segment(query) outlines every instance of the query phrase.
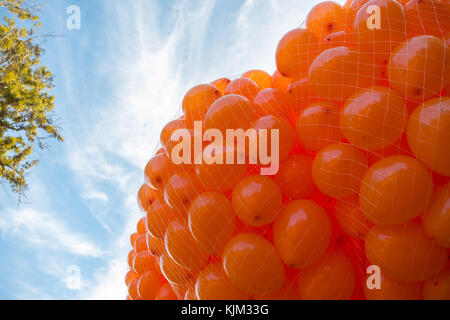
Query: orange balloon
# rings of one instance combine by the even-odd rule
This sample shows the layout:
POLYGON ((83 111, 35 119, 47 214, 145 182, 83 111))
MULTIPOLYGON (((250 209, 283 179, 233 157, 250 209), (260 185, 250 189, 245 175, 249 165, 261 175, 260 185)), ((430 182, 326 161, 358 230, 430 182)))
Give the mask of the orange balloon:
POLYGON ((274 293, 275 294, 259 295, 254 296, 254 300, 259 301, 257 300, 266 301, 291 301, 300 300, 300 297, 296 286, 292 285, 290 287, 284 288, 278 292, 274 293))
POLYGON ((341 102, 347 99, 359 89, 372 86, 382 79, 382 68, 374 63, 370 55, 345 47, 337 47, 322 52, 313 62, 309 71, 309 80, 312 88, 320 97, 329 101, 334 101, 341 102))
POLYGON ((144 217, 138 221, 137 228, 137 230, 139 235, 145 235, 147 231, 146 226, 146 218, 144 217))
POLYGON ((450 14, 450 6, 448 2, 444 4, 444 1, 424 0, 411 0, 404 5, 405 10, 408 23, 408 30, 409 36, 424 35, 430 35, 442 38, 450 31, 450 22, 449 18, 450 14))
POLYGON ((255 175, 251 175, 242 180, 242 182, 233 190, 232 203, 237 216, 246 224, 251 226, 260 227, 265 226, 273 222, 274 220, 280 212, 282 204, 282 194, 277 184, 270 177, 255 175))
POLYGON ((183 220, 174 220, 169 227, 165 237, 165 241, 167 252, 173 260, 185 268, 193 270, 199 270, 208 262, 208 254, 201 249, 189 230, 187 222, 183 220))
POLYGON ((425 282, 423 288, 423 293, 425 300, 450 300, 450 269, 446 268, 448 269, 436 277, 425 282))
POLYGON ((259 92, 254 101, 255 107, 259 116, 273 115, 278 117, 282 117, 288 120, 291 118, 292 113, 285 94, 281 91, 277 89, 268 88, 259 92))
POLYGON ((354 0, 346 0, 346 1, 343 6, 344 10, 345 10, 347 11, 350 7, 353 1, 354 0))
POLYGON ((427 207, 431 198, 433 191, 433 182, 432 175, 425 166, 415 159, 407 156, 393 156, 384 158, 372 166, 367 172, 361 184, 360 193, 360 205, 363 212, 368 220, 377 225, 391 225, 400 224, 411 220, 422 214, 427 207))
MULTIPOLYGON (((183 129, 180 131, 174 131, 172 138, 174 139, 168 142, 165 147, 167 156, 168 156, 171 163, 176 171, 172 172, 168 170, 168 173, 184 172, 188 173, 192 173, 193 169, 193 165, 197 156, 196 151, 196 144, 198 140, 202 149, 204 145, 202 133, 199 129, 183 129), (188 150, 185 150, 187 146, 188 150)), ((171 177, 169 174, 169 178, 171 177)))
MULTIPOLYGON (((266 145, 268 153, 273 156, 275 151, 275 147, 278 147, 278 159, 279 163, 285 160, 289 155, 293 147, 294 143, 294 129, 289 122, 285 119, 271 115, 260 118, 260 119, 255 122, 254 127, 258 133, 262 130, 266 130, 267 136, 267 141, 266 145), (272 144, 272 140, 271 138, 275 131, 278 130, 278 140, 277 142, 278 146, 272 144)), ((258 141, 261 143, 262 137, 259 135, 258 141)), ((260 143, 257 150, 261 149, 261 145, 260 143)))
POLYGON ((407 122, 407 113, 406 104, 403 98, 393 91, 384 87, 376 87, 361 90, 348 100, 342 111, 340 124, 343 133, 346 139, 356 146, 368 150, 381 150, 386 148, 398 141, 404 133, 407 122))
POLYGON ((146 212, 150 209, 149 208, 153 202, 157 199, 162 197, 161 193, 149 187, 148 185, 144 184, 140 189, 138 193, 138 204, 141 210, 141 211, 146 212))
POLYGON ((316 185, 322 193, 335 198, 345 198, 358 193, 364 175, 368 169, 368 160, 363 152, 349 144, 334 144, 325 148, 318 154, 313 163, 312 170, 313 179, 316 185))
POLYGON ((193 278, 184 284, 180 285, 181 284, 175 284, 171 283, 172 288, 178 299, 179 300, 183 300, 189 290, 195 290, 195 284, 196 278, 193 278))
POLYGON ((133 233, 130 237, 130 242, 132 247, 134 248, 134 245, 136 241, 139 236, 139 234, 137 233, 133 233))
POLYGON ((275 222, 273 228, 275 245, 279 253, 285 264, 294 269, 304 268, 314 263, 324 255, 331 241, 332 229, 332 224, 325 210, 312 201, 306 200, 298 200, 287 205, 275 222))
POLYGON ((413 223, 408 224, 384 227, 378 226, 374 227, 369 233, 366 238, 366 254, 371 263, 380 267, 384 274, 395 280, 409 282, 417 282, 429 279, 438 275, 445 267, 448 261, 448 255, 446 249, 438 245, 431 239, 426 236, 421 227, 413 223))
POLYGON ((313 103, 318 102, 319 98, 313 91, 310 85, 308 77, 302 79, 293 81, 289 86, 287 90, 287 95, 289 103, 292 108, 293 116, 297 118, 303 111, 313 103))
POLYGON ((423 217, 423 224, 426 234, 436 240, 439 244, 450 249, 450 182, 436 190, 428 207, 423 217))
POLYGON ((144 275, 145 273, 149 272, 157 274, 160 274, 160 269, 158 265, 158 263, 155 257, 148 251, 143 251, 141 252, 136 254, 136 255, 133 261, 133 267, 134 271, 140 275, 144 275))
POLYGON ((371 0, 362 6, 357 12, 354 23, 354 28, 355 38, 359 51, 374 56, 376 63, 387 63, 392 51, 401 43, 407 39, 407 25, 405 13, 401 4, 394 0, 371 0), (371 10, 372 6, 376 7, 378 11, 371 10), (376 13, 377 17, 373 18, 376 13))
POLYGON ((165 150, 166 150, 167 154, 170 154, 171 149, 167 148, 172 144, 170 144, 171 138, 173 134, 176 130, 188 130, 193 128, 191 124, 185 119, 178 119, 168 123, 163 129, 160 136, 160 141, 165 150))
POLYGON ((200 195, 193 201, 189 211, 189 226, 193 236, 202 249, 210 254, 215 254, 220 255, 225 246, 232 237, 235 227, 235 221, 236 217, 232 206, 230 202, 223 194, 215 192, 208 192, 200 195))
POLYGON ((282 76, 295 79, 300 79, 307 76, 309 67, 319 52, 319 39, 312 31, 305 29, 294 29, 286 34, 281 40, 278 45, 276 53, 276 57, 277 67, 282 76))
POLYGON ((343 7, 337 3, 333 1, 323 1, 313 7, 307 16, 306 21, 306 27, 314 33, 318 38, 322 39, 334 32, 344 31, 345 27, 345 23, 346 13, 343 7))
POLYGON ((284 266, 273 245, 267 240, 255 234, 240 234, 233 238, 228 244, 224 252, 223 263, 225 271, 233 285, 245 292, 253 294, 269 294, 277 292, 283 287, 285 280, 284 266))
POLYGON ((369 221, 364 215, 361 210, 359 206, 359 196, 356 194, 348 198, 342 199, 337 200, 335 207, 335 217, 343 231, 350 236, 356 238, 364 239, 370 230, 373 226, 369 221))
POLYGON ((158 239, 164 239, 165 234, 167 229, 171 222, 178 218, 182 215, 168 206, 163 199, 161 199, 154 202, 150 208, 147 215, 147 227, 150 234, 154 237, 158 239))
POLYGON ((214 103, 209 110, 205 118, 204 126, 206 130, 211 129, 218 129, 225 137, 227 129, 241 129, 246 130, 251 127, 254 121, 257 120, 257 114, 252 103, 244 96, 231 94, 223 97, 214 103))
POLYGON ((285 93, 288 87, 293 80, 293 79, 286 77, 284 77, 277 69, 272 76, 272 80, 271 87, 275 89, 277 89, 283 93, 285 93))
POLYGON ((317 262, 313 265, 300 272, 298 283, 298 287, 301 299, 306 300, 347 300, 351 298, 355 289, 355 275, 353 266, 350 260, 344 253, 337 251, 332 251, 326 255, 323 259, 317 262))
POLYGON ((140 297, 144 300, 154 300, 158 292, 163 284, 163 281, 162 281, 159 273, 154 273, 150 271, 141 276, 138 285, 138 292, 140 297))
POLYGON ((323 39, 323 40, 320 44, 320 52, 322 52, 329 49, 345 46, 346 47, 357 48, 357 46, 354 40, 353 34, 343 31, 339 31, 330 34, 323 39))
POLYGON ((402 44, 395 49, 390 59, 388 67, 388 74, 391 87, 409 100, 418 102, 427 100, 441 93, 450 83, 450 60, 449 47, 445 44, 443 40, 432 36, 417 36, 402 44))
POLYGON ((156 295, 155 300, 170 301, 174 301, 178 300, 178 298, 170 284, 167 283, 163 285, 162 286, 156 295))
POLYGON ((134 248, 137 253, 148 250, 147 245, 147 238, 146 234, 141 234, 143 235, 139 235, 139 236, 136 240, 134 246, 134 248))
POLYGON ((140 300, 141 298, 139 295, 138 290, 139 278, 132 279, 128 286, 128 291, 129 295, 132 300, 140 300))
POLYGON ((436 98, 426 102, 414 111, 410 117, 407 132, 408 141, 409 145, 416 156, 420 160, 435 172, 445 176, 450 177, 450 98, 436 98))
POLYGON ((194 278, 193 272, 191 270, 184 267, 175 262, 169 255, 163 254, 160 259, 160 265, 161 271, 167 280, 173 284, 182 285, 187 283, 194 278))
POLYGON ((166 154, 159 154, 150 160, 147 165, 145 169, 145 179, 148 184, 154 188, 158 190, 163 191, 165 185, 173 174, 175 173, 175 166, 171 160, 170 160, 166 154))
MULTIPOLYGON (((202 164, 195 165, 195 171, 199 180, 208 191, 220 191, 222 192, 231 190, 240 182, 247 172, 247 166, 243 160, 240 164, 237 160, 239 155, 239 149, 236 147, 227 147, 211 145, 205 148, 203 154, 203 159, 202 164), (234 161, 227 162, 230 157, 234 161)), ((242 148, 244 152, 246 150, 242 148)))
POLYGON ((246 293, 235 287, 225 273, 222 265, 218 263, 214 263, 204 268, 200 274, 196 283, 196 294, 199 300, 247 300, 250 298, 250 294, 246 293))
POLYGON ((271 75, 264 71, 260 70, 251 70, 249 71, 248 71, 242 75, 242 78, 247 78, 254 81, 258 86, 260 91, 271 87, 271 83, 272 79, 271 75))
POLYGON ((180 172, 173 175, 169 180, 165 188, 164 193, 166 202, 173 208, 181 212, 186 212, 189 208, 190 202, 202 191, 201 184, 198 180, 197 176, 192 172, 180 172))
POLYGON ((136 256, 136 252, 133 247, 133 249, 129 252, 128 257, 128 263, 129 267, 133 269, 133 263, 136 256))
POLYGON ((199 300, 196 294, 196 291, 194 286, 193 288, 189 288, 187 292, 186 291, 185 300, 188 301, 195 301, 199 300))
POLYGON ((312 104, 301 113, 297 121, 296 126, 297 137, 303 146, 310 150, 318 152, 328 145, 343 141, 343 136, 339 126, 340 116, 340 109, 338 105, 323 101, 312 104))
POLYGON ((223 96, 225 93, 225 91, 228 86, 231 82, 231 80, 227 78, 221 78, 212 82, 211 85, 215 86, 221 93, 223 96))
POLYGON ((256 97, 260 90, 256 82, 250 79, 246 78, 240 78, 235 80, 234 80, 230 83, 225 91, 225 95, 229 95, 232 94, 244 96, 246 98, 250 101, 254 101, 255 97, 256 97))
POLYGON ((214 86, 209 84, 203 84, 195 87, 188 91, 183 100, 182 104, 184 113, 187 119, 191 121, 202 121, 208 110, 211 105, 218 99, 222 96, 221 91, 214 86))
POLYGON ((345 5, 347 15, 346 16, 346 27, 345 29, 347 33, 353 33, 356 16, 358 12, 361 8, 363 6, 368 2, 371 0, 349 0, 345 5))
POLYGON ((274 178, 279 185, 284 196, 291 200, 310 198, 316 190, 316 187, 312 178, 312 164, 310 159, 305 156, 297 155, 293 155, 286 160, 285 162, 281 164, 279 172, 274 178))
POLYGON ((163 240, 154 237, 149 233, 147 233, 146 237, 147 247, 149 251, 152 255, 156 257, 160 257, 165 251, 165 244, 163 240))
POLYGON ((139 273, 138 275, 135 271, 132 270, 128 271, 125 277, 125 282, 128 287, 131 282, 132 281, 139 278, 139 273))
POLYGON ((365 296, 367 300, 422 300, 422 286, 420 282, 412 282, 410 283, 393 280, 386 277, 382 275, 380 281, 381 288, 369 290, 367 285, 364 285, 365 296))

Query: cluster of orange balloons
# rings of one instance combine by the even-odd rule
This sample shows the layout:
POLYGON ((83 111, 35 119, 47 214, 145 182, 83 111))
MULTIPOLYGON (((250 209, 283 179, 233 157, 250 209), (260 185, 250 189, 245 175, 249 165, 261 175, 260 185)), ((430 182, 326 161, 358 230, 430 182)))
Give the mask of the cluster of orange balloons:
MULTIPOLYGON (((273 75, 254 69, 233 80, 224 78, 194 87, 185 96, 182 103, 184 115, 166 125, 161 134, 161 148, 145 168, 145 183, 139 191, 138 202, 145 215, 138 223, 137 232, 131 236, 132 249, 128 258, 130 269, 125 278, 131 300, 198 300, 435 299, 450 299, 450 97, 450 2, 441 0, 352 0, 343 6, 331 1, 320 2, 307 16, 305 27, 290 31, 281 40, 276 51, 277 69, 273 75), (279 130, 280 169, 275 176, 262 176, 259 170, 264 164, 217 164, 209 161, 196 165, 192 154, 192 164, 175 164, 170 157, 176 145, 171 136, 178 129, 185 129, 195 136, 194 121, 202 121, 204 129, 256 129, 279 130), (367 274, 370 266, 376 266, 382 273, 367 274)), ((234 156, 236 147, 217 148, 209 157, 234 156)))

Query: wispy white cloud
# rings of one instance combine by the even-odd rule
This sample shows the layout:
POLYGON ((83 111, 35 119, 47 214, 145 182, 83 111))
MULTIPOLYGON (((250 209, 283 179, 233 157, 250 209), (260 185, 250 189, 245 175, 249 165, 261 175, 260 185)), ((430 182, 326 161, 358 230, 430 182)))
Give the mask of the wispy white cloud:
POLYGON ((54 281, 58 281, 62 288, 68 290, 68 294, 65 296, 70 296, 71 291, 76 293, 74 294, 79 294, 82 290, 90 286, 84 276, 83 270, 80 266, 75 264, 71 264, 66 260, 56 256, 43 256, 38 259, 39 263, 37 267, 40 269, 41 273, 52 278, 54 281))
POLYGON ((100 269, 95 275, 90 287, 80 292, 77 298, 88 300, 124 300, 127 294, 124 281, 127 268, 123 261, 123 257, 118 255, 118 258, 109 260, 105 267, 100 269))
POLYGON ((21 300, 32 300, 37 298, 38 296, 40 300, 54 300, 55 298, 47 293, 45 289, 30 285, 30 284, 23 281, 18 280, 16 283, 16 288, 20 290, 15 294, 15 298, 21 300))
POLYGON ((21 239, 22 243, 41 249, 45 249, 58 252, 64 252, 79 256, 98 257, 102 256, 102 251, 83 234, 74 232, 63 222, 55 218, 56 215, 31 209, 25 209, 21 210, 9 210, 0 216, 0 230, 3 237, 17 237, 21 239))
POLYGON ((98 201, 103 202, 103 203, 108 202, 109 198, 107 194, 105 192, 101 192, 97 190, 90 190, 90 192, 86 192, 80 196, 86 200, 94 200, 98 201))

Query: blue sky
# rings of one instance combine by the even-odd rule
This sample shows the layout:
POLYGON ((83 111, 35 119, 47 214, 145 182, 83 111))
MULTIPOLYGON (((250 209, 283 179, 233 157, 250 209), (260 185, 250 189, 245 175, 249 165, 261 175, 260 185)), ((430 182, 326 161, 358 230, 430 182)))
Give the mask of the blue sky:
POLYGON ((235 78, 247 70, 257 68, 271 73, 275 70, 274 56, 277 43, 284 33, 302 24, 307 12, 318 0, 132 0, 38 0, 43 6, 41 33, 58 36, 45 38, 46 53, 43 59, 55 76, 56 116, 60 121, 65 142, 52 144, 50 150, 36 154, 42 162, 29 176, 29 189, 23 203, 18 206, 16 195, 12 194, 6 184, 0 184, 0 299, 122 299, 127 295, 123 279, 127 270, 126 256, 130 248, 129 237, 141 215, 136 205, 136 193, 143 180, 143 168, 158 146, 159 133, 164 124, 180 114, 183 94, 193 85, 209 82, 224 76, 235 78), (81 8, 81 30, 66 29, 67 9, 72 4, 81 8))

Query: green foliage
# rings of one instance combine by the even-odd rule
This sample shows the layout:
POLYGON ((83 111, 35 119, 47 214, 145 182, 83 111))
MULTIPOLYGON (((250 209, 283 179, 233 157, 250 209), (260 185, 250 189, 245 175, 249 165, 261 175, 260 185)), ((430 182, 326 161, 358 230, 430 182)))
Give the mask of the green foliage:
POLYGON ((49 92, 53 85, 52 73, 39 61, 44 49, 37 42, 34 34, 40 27, 38 14, 40 8, 26 0, 0 0, 0 9, 7 10, 11 13, 0 21, 0 180, 7 181, 15 192, 22 193, 27 186, 26 179, 26 173, 39 162, 31 158, 36 148, 42 149, 46 148, 46 140, 53 139, 62 140, 51 116, 54 105, 54 98, 49 92), (31 24, 31 28, 18 26, 17 21, 21 24, 31 24))

